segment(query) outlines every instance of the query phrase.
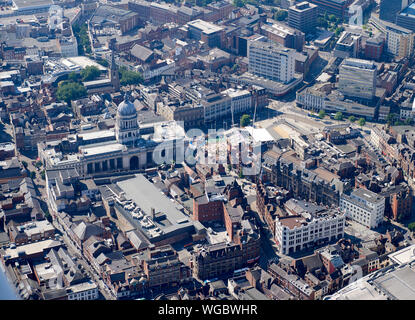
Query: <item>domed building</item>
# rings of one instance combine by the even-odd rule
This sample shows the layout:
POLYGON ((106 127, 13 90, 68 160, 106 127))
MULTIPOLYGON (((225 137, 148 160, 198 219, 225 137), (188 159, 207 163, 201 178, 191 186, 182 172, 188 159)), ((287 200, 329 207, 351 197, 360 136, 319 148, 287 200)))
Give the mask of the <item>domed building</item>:
POLYGON ((174 154, 175 144, 185 137, 184 129, 174 121, 170 121, 154 123, 152 128, 147 125, 144 137, 140 131, 138 120, 138 114, 130 96, 127 92, 123 101, 118 105, 117 109, 114 129, 87 132, 83 131, 72 136, 70 143, 77 147, 77 152, 68 154, 57 152, 55 148, 57 141, 45 144, 40 153, 42 159, 47 165, 48 169, 76 169, 79 176, 85 176, 113 172, 144 169, 162 162, 170 162, 168 157, 174 154), (156 148, 162 143, 163 148, 156 148))
POLYGON ((137 113, 136 109, 128 94, 126 94, 125 99, 119 105, 117 110, 116 123, 115 127, 116 129, 116 138, 119 143, 129 146, 135 146, 140 138, 139 129, 137 118, 137 113))

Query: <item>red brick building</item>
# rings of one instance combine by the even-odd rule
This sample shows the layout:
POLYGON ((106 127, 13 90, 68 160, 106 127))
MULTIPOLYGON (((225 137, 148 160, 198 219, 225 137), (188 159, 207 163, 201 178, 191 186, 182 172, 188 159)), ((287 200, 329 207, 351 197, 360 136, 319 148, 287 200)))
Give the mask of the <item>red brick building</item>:
POLYGON ((365 57, 366 59, 379 61, 382 55, 384 47, 384 41, 382 38, 378 37, 376 38, 370 38, 366 41, 365 52, 365 57))

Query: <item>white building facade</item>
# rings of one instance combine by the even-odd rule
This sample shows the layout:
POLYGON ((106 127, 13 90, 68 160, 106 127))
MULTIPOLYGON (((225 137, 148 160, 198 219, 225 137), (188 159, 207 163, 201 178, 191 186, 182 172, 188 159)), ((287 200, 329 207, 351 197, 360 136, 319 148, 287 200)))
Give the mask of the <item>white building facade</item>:
POLYGON ((365 60, 355 59, 345 59, 341 65, 339 69, 339 84, 338 82, 339 89, 343 94, 354 97, 366 99, 371 99, 375 96, 376 90, 376 81, 377 69, 374 63, 365 60))
POLYGON ((288 217, 287 219, 283 218, 277 218, 275 222, 275 237, 279 250, 283 254, 288 254, 312 247, 317 243, 324 240, 329 241, 336 239, 339 239, 344 236, 345 218, 344 214, 338 213, 339 214, 330 215, 320 218, 314 218, 309 222, 302 218, 288 217))
POLYGON ((74 285, 73 285, 67 289, 67 294, 68 300, 96 300, 100 297, 99 296, 98 286, 94 283, 92 281, 88 281, 88 282, 81 283, 74 285))
POLYGON ((286 83, 290 82, 294 78, 295 68, 295 50, 286 48, 271 42, 255 41, 250 41, 248 47, 248 71, 253 74, 266 79, 286 83))
POLYGON ((350 196, 343 194, 340 200, 340 207, 341 211, 345 213, 346 217, 363 225, 368 228, 373 229, 379 226, 383 221, 384 214, 385 208, 385 198, 375 193, 365 189, 357 189, 352 192, 350 196))
POLYGON ((63 57, 74 57, 78 56, 78 46, 77 41, 75 37, 70 37, 68 38, 62 38, 58 40, 58 45, 60 49, 62 58, 63 57))

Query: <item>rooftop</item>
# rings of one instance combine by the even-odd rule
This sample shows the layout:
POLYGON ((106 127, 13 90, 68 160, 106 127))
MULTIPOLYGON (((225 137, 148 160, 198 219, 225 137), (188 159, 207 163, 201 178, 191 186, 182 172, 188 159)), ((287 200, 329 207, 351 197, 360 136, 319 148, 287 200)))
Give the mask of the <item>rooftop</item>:
POLYGON ((7 255, 9 259, 14 259, 18 257, 20 252, 24 252, 28 256, 33 255, 44 252, 45 249, 61 246, 61 242, 53 240, 54 239, 48 239, 46 240, 28 244, 22 246, 18 246, 14 249, 8 248, 5 252, 5 258, 7 255))
POLYGON ((414 299, 415 293, 415 263, 413 262, 404 265, 398 266, 395 265, 390 267, 384 268, 368 275, 347 286, 328 298, 330 300, 410 300, 414 299))
POLYGON ((402 10, 399 14, 401 16, 408 16, 412 18, 415 18, 415 3, 412 4, 402 10))
POLYGON ((415 260, 415 245, 411 245, 411 246, 405 248, 390 254, 389 253, 389 258, 394 262, 399 264, 400 265, 410 262, 415 260))
MULTIPOLYGON (((156 188, 143 174, 137 174, 132 179, 116 182, 125 194, 125 198, 133 201, 138 209, 133 209, 138 213, 132 212, 129 215, 135 219, 130 219, 134 225, 141 229, 148 236, 155 237, 172 232, 176 232, 180 230, 183 232, 188 228, 193 226, 192 221, 181 211, 182 207, 174 202, 174 200, 170 199, 156 188), (151 215, 154 211, 154 217, 151 215), (161 232, 157 231, 158 228, 161 232)), ((128 210, 130 208, 124 207, 128 210)), ((128 215, 127 210, 125 214, 128 215)))
POLYGON ((54 3, 53 2, 52 0, 13 0, 13 2, 18 9, 24 9, 34 7, 41 7, 46 6, 44 7, 50 6, 54 3))
POLYGON ((86 281, 88 282, 84 282, 70 286, 67 290, 68 293, 76 293, 85 291, 90 290, 97 289, 97 285, 92 281, 86 281))
POLYGON ((362 188, 358 188, 360 189, 356 189, 352 192, 352 196, 355 196, 365 200, 371 203, 375 204, 383 200, 385 198, 369 190, 364 189, 362 188))
POLYGON ((80 147, 80 150, 84 157, 94 156, 99 155, 116 152, 117 151, 121 151, 125 149, 125 146, 121 144, 117 143, 109 143, 111 144, 106 144, 97 146, 89 147, 80 147))
POLYGON ((196 19, 188 23, 188 25, 198 29, 202 31, 203 33, 207 34, 211 34, 223 30, 223 28, 214 24, 200 19, 196 19))

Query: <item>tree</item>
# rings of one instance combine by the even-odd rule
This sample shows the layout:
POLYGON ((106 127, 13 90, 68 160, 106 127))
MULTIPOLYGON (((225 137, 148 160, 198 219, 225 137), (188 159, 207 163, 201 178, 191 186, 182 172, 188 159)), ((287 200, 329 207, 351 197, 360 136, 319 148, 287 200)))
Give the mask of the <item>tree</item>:
POLYGON ((31 171, 30 173, 30 177, 33 181, 36 177, 36 172, 35 171, 31 171))
POLYGON ((318 114, 318 115, 320 119, 325 119, 323 118, 327 115, 326 114, 324 110, 320 110, 318 114))
POLYGON ((72 82, 64 82, 64 81, 59 83, 57 92, 57 96, 58 100, 63 101, 65 101, 69 105, 72 100, 77 100, 77 99, 85 97, 87 95, 87 91, 83 85, 78 83, 72 82))
POLYGON ((280 10, 275 13, 274 18, 276 20, 281 21, 285 20, 288 16, 288 12, 284 10, 280 10))
POLYGON ((393 113, 389 113, 391 114, 388 114, 387 119, 386 119, 388 124, 390 125, 393 121, 394 123, 394 121, 397 116, 397 115, 393 113))
POLYGON ((123 67, 119 69, 120 77, 120 81, 121 85, 137 85, 142 83, 143 82, 143 78, 141 74, 141 73, 133 71, 128 70, 124 67, 123 67))
POLYGON ((323 18, 319 17, 318 19, 317 17, 317 25, 322 28, 326 29, 328 28, 328 24, 327 20, 326 20, 323 18))
POLYGON ((45 180, 45 170, 42 170, 40 173, 42 180, 45 180))
POLYGON ((108 61, 101 58, 98 58, 96 61, 97 63, 105 67, 108 67, 109 66, 109 62, 108 61))
POLYGON ((341 112, 337 112, 334 117, 335 120, 339 121, 343 120, 343 114, 341 112))
POLYGON ((53 219, 48 209, 46 208, 44 211, 45 216, 47 220, 51 223, 52 223, 53 219))
POLYGON ((414 124, 414 120, 412 118, 408 118, 405 120, 405 124, 408 125, 413 125, 414 124))
POLYGON ((361 126, 364 126, 366 122, 367 121, 363 118, 361 118, 358 120, 358 124, 361 126))
POLYGON ((344 28, 342 27, 337 27, 335 30, 335 34, 337 37, 341 34, 340 33, 344 31, 344 28))
POLYGON ((355 122, 356 119, 355 116, 351 115, 352 116, 349 116, 348 120, 351 122, 355 122))
POLYGON ((408 224, 408 228, 411 232, 415 232, 415 222, 410 223, 408 224))
POLYGON ((244 7, 245 5, 245 1, 243 0, 233 0, 233 2, 234 6, 239 7, 244 7))
POLYGON ((25 169, 26 168, 28 167, 28 163, 26 161, 22 161, 22 163, 25 169))
POLYGON ((68 81, 73 82, 79 82, 79 81, 81 77, 82 76, 78 73, 73 72, 69 74, 68 77, 68 81))
POLYGON ((249 125, 251 121, 251 119, 250 115, 245 114, 243 115, 242 116, 240 120, 240 125, 241 127, 245 127, 249 125))
POLYGON ((86 66, 81 72, 82 81, 91 81, 99 77, 101 73, 101 71, 95 66, 86 66))
POLYGON ((86 53, 90 53, 92 52, 90 43, 88 35, 88 28, 85 22, 84 24, 80 25, 79 24, 73 25, 73 32, 75 36, 78 43, 78 51, 79 55, 83 55, 86 51, 86 53))
POLYGON ((331 13, 328 17, 328 20, 332 22, 336 22, 337 20, 336 16, 332 14, 331 13))

